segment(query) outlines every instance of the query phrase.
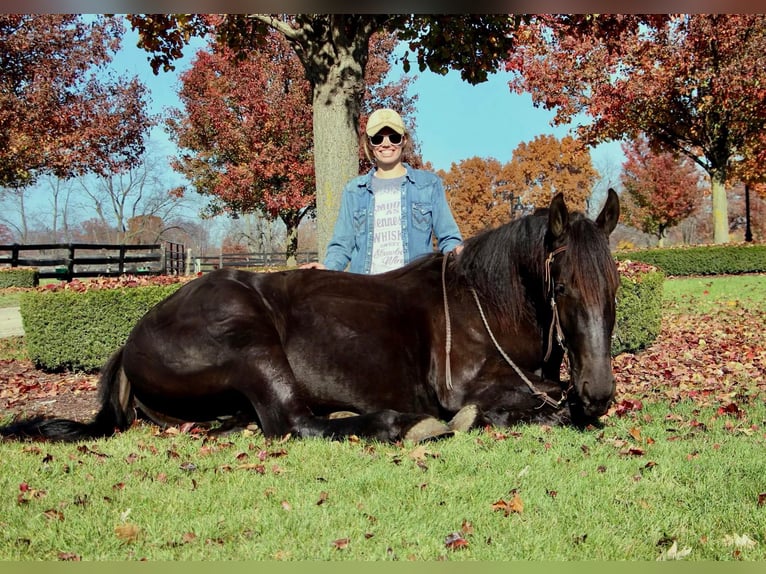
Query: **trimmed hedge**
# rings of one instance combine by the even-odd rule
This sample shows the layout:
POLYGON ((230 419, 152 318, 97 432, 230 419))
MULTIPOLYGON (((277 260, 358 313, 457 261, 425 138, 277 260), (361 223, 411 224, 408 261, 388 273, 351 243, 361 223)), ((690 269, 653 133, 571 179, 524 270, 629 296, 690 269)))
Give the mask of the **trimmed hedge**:
POLYGON ((673 276, 730 274, 757 273, 766 272, 766 245, 760 244, 730 244, 726 245, 690 246, 667 248, 656 248, 618 252, 615 257, 619 260, 627 260, 643 262, 654 266, 662 270, 666 275, 673 276))
POLYGON ((612 342, 612 356, 628 351, 634 353, 648 346, 657 338, 661 329, 663 284, 665 276, 660 270, 647 264, 628 261, 618 261, 621 284, 617 294, 616 322, 612 342))
POLYGON ((0 268, 0 288, 18 287, 19 288, 29 288, 36 287, 39 283, 39 271, 35 268, 0 268))
POLYGON ((182 283, 111 289, 98 289, 81 291, 68 290, 45 292, 40 290, 24 292, 20 297, 20 309, 25 331, 25 341, 29 357, 38 368, 53 371, 67 369, 78 371, 94 371, 99 369, 106 361, 125 341, 136 322, 154 305, 178 289, 182 283))

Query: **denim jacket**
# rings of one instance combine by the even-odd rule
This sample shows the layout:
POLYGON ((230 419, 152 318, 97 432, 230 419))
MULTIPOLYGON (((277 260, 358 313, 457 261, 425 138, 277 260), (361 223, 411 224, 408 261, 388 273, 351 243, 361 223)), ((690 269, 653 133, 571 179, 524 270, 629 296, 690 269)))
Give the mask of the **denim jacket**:
MULTIPOLYGON (((462 242, 461 234, 447 202, 442 183, 438 176, 428 171, 414 169, 404 163, 407 173, 401 191, 403 251, 405 264, 424 254, 433 252, 433 236, 437 239, 438 249, 444 253, 451 251, 462 242)), ((374 198, 371 185, 374 169, 364 175, 358 176, 350 181, 343 190, 339 214, 331 241, 328 245, 324 264, 329 269, 343 271, 350 263, 349 272, 369 274, 371 267, 374 206, 374 198)))

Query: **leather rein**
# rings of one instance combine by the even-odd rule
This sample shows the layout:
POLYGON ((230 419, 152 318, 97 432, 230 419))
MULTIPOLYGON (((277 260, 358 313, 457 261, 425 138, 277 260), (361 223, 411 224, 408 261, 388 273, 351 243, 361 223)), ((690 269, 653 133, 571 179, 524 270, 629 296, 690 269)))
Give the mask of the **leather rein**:
MULTIPOLYGON (((552 313, 551 323, 548 332, 547 349, 544 358, 544 362, 549 360, 552 351, 554 332, 556 336, 556 341, 566 353, 565 339, 560 323, 558 309, 555 298, 555 287, 551 270, 555 256, 566 250, 566 246, 562 246, 548 254, 545 263, 544 278, 546 293, 550 298, 552 313)), ((566 401, 569 388, 564 390, 560 400, 556 401, 547 394, 536 387, 503 349, 500 345, 491 329, 475 289, 471 287, 470 289, 486 330, 496 348, 503 358, 514 370, 529 388, 533 395, 543 400, 539 408, 546 404, 557 409, 566 401)), ((451 374, 451 362, 450 358, 452 333, 446 285, 446 271, 448 259, 452 256, 452 251, 443 257, 442 268, 442 286, 445 316, 446 335, 445 340, 445 380, 446 386, 449 390, 453 389, 451 374)))

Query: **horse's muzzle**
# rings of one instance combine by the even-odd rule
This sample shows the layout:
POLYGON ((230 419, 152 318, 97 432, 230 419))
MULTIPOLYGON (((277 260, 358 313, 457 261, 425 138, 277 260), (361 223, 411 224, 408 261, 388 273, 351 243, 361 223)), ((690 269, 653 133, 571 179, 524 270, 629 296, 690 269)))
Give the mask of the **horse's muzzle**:
POLYGON ((606 381, 600 381, 597 385, 590 381, 584 381, 580 384, 575 386, 577 390, 576 394, 574 407, 579 411, 582 416, 588 419, 595 419, 603 415, 607 412, 613 401, 615 393, 615 381, 612 376, 606 381))

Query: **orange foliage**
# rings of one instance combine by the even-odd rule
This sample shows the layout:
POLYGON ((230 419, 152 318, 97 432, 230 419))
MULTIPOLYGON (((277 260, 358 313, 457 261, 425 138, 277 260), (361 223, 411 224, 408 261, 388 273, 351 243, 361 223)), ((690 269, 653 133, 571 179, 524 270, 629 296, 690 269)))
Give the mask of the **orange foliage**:
POLYGON ((598 177, 598 173, 592 165, 589 152, 583 144, 569 135, 560 140, 550 135, 540 135, 528 143, 522 143, 514 150, 511 162, 504 166, 501 174, 509 189, 513 190, 514 196, 521 196, 521 200, 525 207, 547 207, 555 193, 563 192, 569 209, 585 211, 586 202, 598 177))
POLYGON ((469 237, 485 229, 495 227, 511 219, 511 206, 507 188, 500 179, 501 165, 498 160, 475 157, 460 161, 458 164, 453 163, 449 172, 441 170, 437 173, 442 179, 451 209, 464 237, 469 237))

